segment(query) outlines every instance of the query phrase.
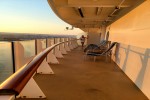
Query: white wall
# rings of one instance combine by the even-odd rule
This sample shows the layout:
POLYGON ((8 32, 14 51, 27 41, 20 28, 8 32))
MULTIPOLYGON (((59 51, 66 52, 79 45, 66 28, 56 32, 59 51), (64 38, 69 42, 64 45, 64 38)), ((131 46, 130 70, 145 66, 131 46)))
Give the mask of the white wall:
POLYGON ((100 33, 88 33, 89 35, 88 42, 87 40, 88 44, 99 44, 100 40, 100 33))
POLYGON ((150 36, 150 0, 146 0, 146 1, 136 8, 118 20, 109 26, 110 28, 110 38, 112 41, 116 41, 121 42, 123 43, 132 45, 144 48, 150 48, 150 38, 149 40, 150 36))
POLYGON ((93 29, 91 29, 88 34, 89 38, 88 39, 87 44, 99 44, 100 42, 100 40, 104 40, 106 31, 106 27, 104 26, 100 27, 102 28, 96 29, 91 30, 93 29), (101 39, 100 36, 100 32, 101 34, 101 39))
MULTIPOLYGON (((83 34, 86 38, 88 34, 85 32, 81 33, 78 33, 77 35, 77 39, 79 39, 83 34)), ((81 45, 81 41, 79 40, 76 42, 80 45, 81 45)), ((86 40, 84 46, 85 44, 86 46, 87 42, 86 40)))
POLYGON ((149 99, 150 97, 150 49, 146 48, 142 48, 129 45, 123 44, 119 44, 116 48, 115 50, 114 48, 112 59, 113 57, 113 59, 117 64, 125 73, 142 91, 149 99))
POLYGON ((150 46, 150 0, 147 0, 139 6, 121 18, 106 28, 109 28, 110 26, 110 36, 109 40, 114 41, 121 43, 113 52, 113 59, 118 65, 127 75, 142 91, 150 100, 150 48, 149 50, 150 46))

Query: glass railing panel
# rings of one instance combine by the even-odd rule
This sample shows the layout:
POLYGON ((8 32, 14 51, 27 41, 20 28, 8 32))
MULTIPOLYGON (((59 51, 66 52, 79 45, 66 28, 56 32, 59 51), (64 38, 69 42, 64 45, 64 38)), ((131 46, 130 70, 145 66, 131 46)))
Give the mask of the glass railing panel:
POLYGON ((12 53, 11 42, 0 42, 0 84, 11 75, 13 74, 13 64, 12 53))
POLYGON ((46 47, 46 39, 40 39, 42 44, 42 49, 45 49, 46 47))
MULTIPOLYGON (((61 42, 64 42, 64 38, 61 38, 61 42)), ((64 43, 62 45, 64 48, 64 43)))
POLYGON ((54 43, 54 38, 50 38, 51 42, 51 45, 55 44, 54 43))
MULTIPOLYGON (((51 46, 54 45, 54 38, 50 38, 51 44, 51 46)), ((54 51, 55 50, 50 51, 53 53, 54 51)))
POLYGON ((35 40, 31 40, 27 41, 21 41, 19 42, 23 45, 24 49, 24 56, 27 58, 31 57, 35 55, 35 40))
MULTIPOLYGON (((55 44, 60 42, 60 38, 55 38, 54 41, 55 44)), ((54 47, 60 49, 58 45, 57 47, 54 47)))

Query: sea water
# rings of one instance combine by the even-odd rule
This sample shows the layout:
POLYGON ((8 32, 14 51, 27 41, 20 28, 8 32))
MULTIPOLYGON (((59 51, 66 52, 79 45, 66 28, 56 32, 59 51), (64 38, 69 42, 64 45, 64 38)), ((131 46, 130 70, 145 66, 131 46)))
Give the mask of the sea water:
MULTIPOLYGON (((12 51, 11 42, 0 42, 0 83, 1 83, 5 80, 10 76, 13 74, 13 62, 12 51)), ((33 56, 35 56, 35 40, 31 40, 29 41, 20 41, 20 42, 24 49, 24 58, 29 58, 33 56)))
POLYGON ((12 56, 11 43, 9 42, 0 42, 0 84, 2 82, 12 74, 13 74, 13 69, 12 56))

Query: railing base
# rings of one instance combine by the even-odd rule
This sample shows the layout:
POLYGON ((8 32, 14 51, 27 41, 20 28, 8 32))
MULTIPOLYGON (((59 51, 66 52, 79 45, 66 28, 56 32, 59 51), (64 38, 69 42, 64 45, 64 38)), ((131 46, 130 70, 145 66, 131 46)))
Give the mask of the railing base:
POLYGON ((48 63, 55 64, 59 64, 59 62, 54 54, 50 52, 48 55, 47 60, 48 63))
POLYGON ((67 54, 66 50, 62 47, 60 47, 60 50, 62 54, 67 54))
POLYGON ((17 98, 46 98, 46 97, 35 81, 32 77, 23 89, 17 98))
POLYGON ((65 50, 67 51, 71 51, 68 45, 65 43, 65 50))
POLYGON ((37 73, 42 74, 54 74, 54 73, 50 66, 46 61, 46 59, 44 59, 44 60, 41 64, 37 70, 37 73))
POLYGON ((58 48, 56 46, 55 51, 55 56, 58 58, 64 58, 62 54, 58 48))
POLYGON ((74 49, 72 45, 73 44, 69 44, 69 47, 71 50, 74 49))

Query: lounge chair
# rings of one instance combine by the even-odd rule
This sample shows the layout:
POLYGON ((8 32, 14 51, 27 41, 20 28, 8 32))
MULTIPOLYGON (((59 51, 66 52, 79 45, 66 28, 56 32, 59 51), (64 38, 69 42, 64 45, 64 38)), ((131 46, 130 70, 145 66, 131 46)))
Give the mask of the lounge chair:
POLYGON ((89 44, 84 50, 84 52, 93 51, 95 50, 106 49, 106 47, 108 43, 108 41, 104 40, 102 41, 101 42, 99 45, 93 44, 89 44))
POLYGON ((112 49, 117 43, 118 42, 113 42, 108 49, 107 49, 103 51, 102 50, 98 52, 99 51, 95 52, 91 52, 91 51, 86 53, 86 56, 93 56, 94 57, 94 61, 95 61, 97 56, 106 56, 106 60, 107 60, 107 56, 111 55, 109 56, 111 56, 112 49))

